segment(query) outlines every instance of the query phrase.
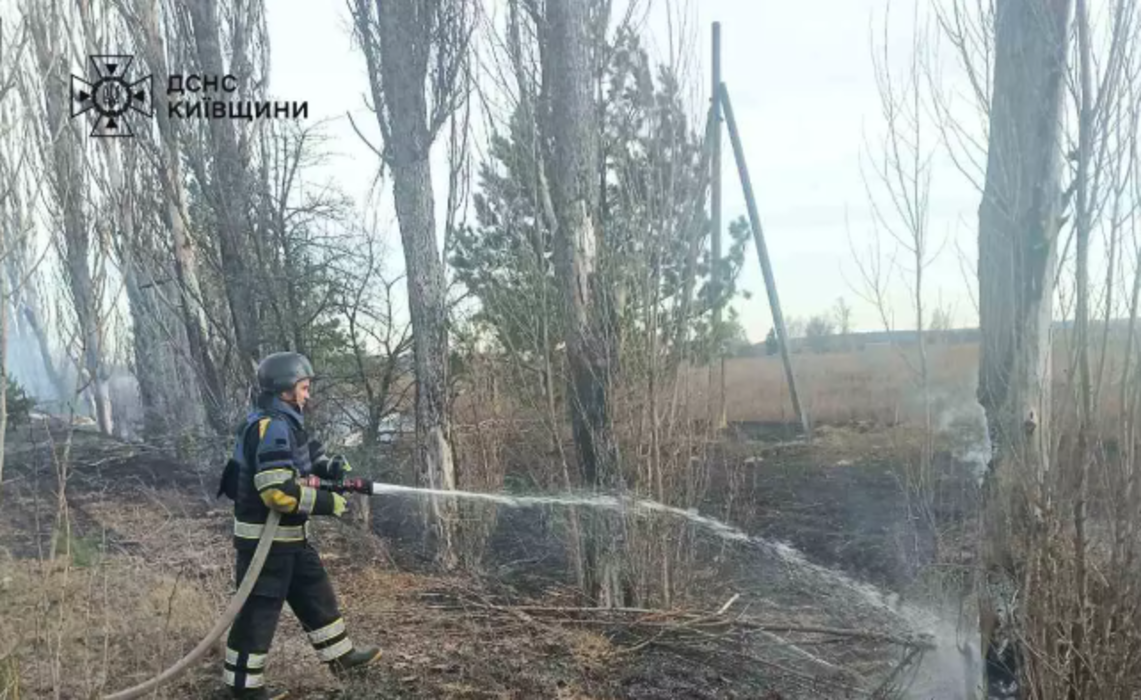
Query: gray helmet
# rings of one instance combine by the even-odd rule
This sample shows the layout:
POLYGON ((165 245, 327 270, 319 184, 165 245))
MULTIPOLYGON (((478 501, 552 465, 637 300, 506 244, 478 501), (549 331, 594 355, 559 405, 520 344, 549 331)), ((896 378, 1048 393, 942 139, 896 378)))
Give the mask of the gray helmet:
POLYGON ((264 392, 276 394, 290 390, 301 380, 314 378, 314 372, 310 362, 304 355, 293 352, 278 352, 265 357, 258 366, 257 372, 260 389, 264 392))

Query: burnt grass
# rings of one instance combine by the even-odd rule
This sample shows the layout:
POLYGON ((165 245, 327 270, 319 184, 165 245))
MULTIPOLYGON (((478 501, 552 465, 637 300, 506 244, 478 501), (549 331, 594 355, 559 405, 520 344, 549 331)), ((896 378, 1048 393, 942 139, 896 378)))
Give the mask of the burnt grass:
MULTIPOLYGON (((928 572, 946 566, 957 571, 969 564, 971 553, 963 544, 969 540, 978 493, 972 466, 953 456, 952 446, 971 436, 954 435, 936 445, 932 465, 935 481, 931 512, 924 513, 905 497, 908 470, 919 460, 917 438, 911 433, 864 425, 823 426, 812 445, 795 438, 796 431, 787 425, 737 424, 710 455, 708 488, 698 511, 726 521, 751 535, 792 545, 809 560, 890 592, 903 592, 928 572)), ((479 565, 484 589, 504 602, 537 601, 552 590, 565 590, 573 584, 565 536, 566 524, 557 512, 544 508, 501 508, 479 565)), ((791 698, 789 681, 770 669, 751 667, 734 660, 652 647, 619 669, 612 669, 613 679, 604 685, 609 696, 629 698, 791 698)), ((406 500, 389 503, 374 514, 374 529, 393 545, 401 567, 430 570, 433 551, 430 537, 425 539, 414 504, 406 500)), ((696 565, 716 572, 719 585, 710 586, 705 602, 714 609, 733 590, 765 589, 766 575, 750 557, 726 555, 733 547, 713 538, 703 538, 696 565)), ((817 689, 804 697, 842 697, 833 690, 817 689)), ((574 600, 566 604, 593 605, 591 600, 574 600)))
MULTIPOLYGON (((858 424, 819 427, 816 443, 799 440, 791 426, 774 424, 738 424, 731 427, 726 440, 709 453, 709 483, 697 509, 701 514, 723 520, 753 536, 788 543, 812 561, 894 592, 910 585, 925 568, 968 556, 961 548, 973 524, 978 494, 972 467, 952 455, 953 442, 937 442, 933 456, 934 492, 929 513, 907 496, 908 468, 919 460, 917 437, 904 431, 894 435, 882 428, 858 424)), ((564 519, 557 510, 545 508, 500 508, 480 564, 497 582, 533 595, 548 587, 571 583, 564 519)), ((373 509, 373 530, 396 545, 393 554, 401 566, 413 569, 432 566, 434 551, 431 536, 425 538, 415 501, 398 498, 373 509)))
MULTIPOLYGON (((330 677, 282 674, 303 686, 301 698, 530 698, 534 697, 663 699, 846 697, 840 693, 793 684, 774 669, 696 650, 651 645, 636 653, 614 656, 598 649, 598 639, 620 644, 634 643, 615 629, 558 637, 522 624, 503 629, 462 611, 434 605, 451 590, 467 588, 494 602, 589 606, 573 593, 562 514, 551 508, 500 508, 479 557, 461 576, 445 575, 435 566, 433 541, 422 529, 419 504, 411 499, 380 498, 373 501, 370 529, 380 538, 376 546, 359 543, 360 533, 341 523, 321 527, 320 546, 348 615, 357 619, 365 637, 381 644, 388 653, 366 682, 339 684, 330 677)), ((883 439, 883 431, 841 426, 811 445, 783 439, 787 436, 741 426, 709 456, 709 483, 699 512, 728 521, 752 535, 788 542, 811 561, 893 590, 905 588, 937 556, 931 524, 907 509, 902 476, 911 445, 883 439)), ((96 538, 101 553, 146 559, 154 553, 139 547, 137 535, 88 513, 89 503, 171 511, 217 536, 229 530, 229 502, 213 500, 220 463, 196 467, 153 448, 118 442, 81 429, 75 433, 68 496, 73 538, 96 538)), ((9 433, 0 526, 0 541, 10 560, 42 560, 50 546, 58 461, 51 458, 46 431, 33 425, 9 433)), ((974 497, 968 468, 943 451, 936 453, 937 490, 935 524, 942 528, 945 549, 970 519, 974 497)), ((696 565, 705 569, 708 605, 715 609, 737 585, 765 588, 764 573, 724 559, 724 544, 702 538, 696 565)), ((217 658, 211 657, 159 697, 223 697, 217 658)), ((218 575, 232 577, 232 552, 226 548, 208 555, 222 567, 218 575)), ((291 666, 317 666, 309 655, 288 661, 291 666)), ((284 623, 275 640, 300 632, 284 623)), ((198 639, 186 639, 182 646, 188 650, 198 639)))
POLYGON ((751 446, 731 445, 728 455, 722 455, 706 506, 712 509, 730 498, 740 504, 732 510, 734 524, 751 534, 789 543, 815 562, 841 571, 855 578, 896 592, 909 585, 928 566, 962 555, 957 545, 964 540, 976 505, 977 491, 969 466, 957 461, 947 449, 934 452, 932 470, 936 476, 931 514, 906 497, 907 478, 900 445, 881 445, 859 433, 845 430, 842 439, 853 446, 840 452, 799 443, 751 446), (729 475, 732 469, 740 470, 735 488, 729 475), (937 550, 937 528, 945 551, 937 550), (742 459, 742 452, 753 453, 742 459))

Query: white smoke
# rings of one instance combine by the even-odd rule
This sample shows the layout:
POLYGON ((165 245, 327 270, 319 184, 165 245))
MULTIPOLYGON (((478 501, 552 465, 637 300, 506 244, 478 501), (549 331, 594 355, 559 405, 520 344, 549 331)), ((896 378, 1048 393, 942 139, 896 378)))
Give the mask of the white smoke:
POLYGON ((986 421, 985 411, 973 396, 971 400, 961 400, 942 407, 936 416, 934 428, 936 432, 950 443, 952 456, 957 462, 970 465, 977 484, 981 486, 992 452, 992 448, 986 421))
MULTIPOLYGON (((37 412, 60 416, 68 415, 73 412, 80 417, 93 418, 95 414, 92 392, 88 390, 78 397, 73 394, 79 385, 77 369, 71 360, 62 361, 57 353, 52 359, 63 387, 57 387, 50 378, 40 346, 33 336, 13 331, 7 337, 7 371, 10 378, 20 386, 35 403, 37 412)), ((138 437, 143 415, 138 383, 135 377, 124 367, 112 367, 107 378, 108 397, 111 402, 115 433, 121 437, 130 438, 138 437)))
POLYGON ((40 349, 33 338, 15 333, 9 333, 7 341, 7 370, 10 377, 21 386, 28 395, 43 404, 51 404, 61 401, 57 390, 50 380, 44 366, 40 349))

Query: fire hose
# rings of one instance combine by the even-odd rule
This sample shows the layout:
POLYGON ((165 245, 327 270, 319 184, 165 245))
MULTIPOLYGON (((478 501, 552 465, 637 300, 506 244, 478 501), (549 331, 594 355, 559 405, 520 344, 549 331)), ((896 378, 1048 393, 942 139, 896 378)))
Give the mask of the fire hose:
MULTIPOLYGON (((246 602, 263 567, 270 550, 280 517, 280 512, 271 509, 251 562, 236 593, 223 613, 210 631, 195 648, 166 670, 146 681, 130 688, 100 698, 100 700, 134 700, 175 679, 186 671, 207 652, 214 643, 228 630, 246 602)), ((339 481, 332 481, 310 476, 298 480, 301 485, 343 493, 350 492, 370 494, 374 492, 372 482, 361 479, 350 479, 339 481)))

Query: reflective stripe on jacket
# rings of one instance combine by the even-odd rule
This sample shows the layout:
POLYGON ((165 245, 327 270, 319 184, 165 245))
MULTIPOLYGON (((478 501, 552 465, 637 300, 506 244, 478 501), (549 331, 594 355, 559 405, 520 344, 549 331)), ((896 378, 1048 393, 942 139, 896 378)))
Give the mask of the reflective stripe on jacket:
POLYGON ((305 431, 303 418, 297 410, 279 399, 274 399, 272 405, 249 414, 235 445, 235 459, 239 464, 238 492, 234 507, 234 543, 237 548, 255 548, 271 508, 282 513, 274 540, 274 549, 285 549, 303 546, 308 538, 308 520, 311 515, 324 515, 333 513, 333 497, 331 493, 298 484, 297 479, 313 472, 312 460, 315 450, 305 431))

